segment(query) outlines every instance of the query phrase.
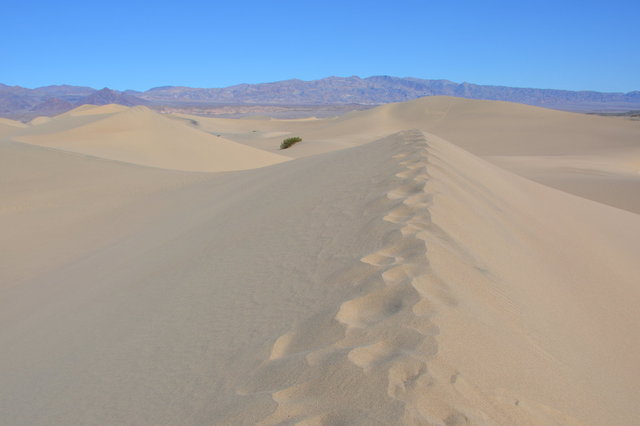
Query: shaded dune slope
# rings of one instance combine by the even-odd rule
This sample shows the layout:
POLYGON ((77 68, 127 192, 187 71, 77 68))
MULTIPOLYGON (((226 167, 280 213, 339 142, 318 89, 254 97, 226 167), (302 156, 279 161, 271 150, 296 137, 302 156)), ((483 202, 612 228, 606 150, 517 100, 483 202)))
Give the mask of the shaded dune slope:
MULTIPOLYGON (((167 186, 180 184, 180 191, 150 192, 136 214, 148 214, 138 226, 110 225, 121 234, 107 245, 47 265, 47 273, 3 289, 0 299, 0 346, 3 352, 0 416, 15 424, 123 423, 306 424, 632 424, 640 415, 633 396, 639 394, 638 342, 627 337, 640 329, 636 313, 640 292, 637 286, 640 216, 568 195, 512 175, 433 135, 413 129, 365 145, 245 172, 214 175, 189 182, 182 176, 165 176, 167 186)), ((87 239, 111 218, 94 213, 78 219, 87 239)), ((83 203, 114 190, 107 184, 83 196, 83 203)), ((77 210, 81 199, 70 199, 61 209, 77 210)), ((71 163, 101 160, 64 157, 71 163)), ((133 175, 142 188, 153 184, 133 175)))
POLYGON ((2 276, 0 287, 16 284, 30 277, 46 274, 49 268, 55 268, 102 247, 113 243, 145 222, 161 204, 153 204, 163 200, 167 193, 172 193, 194 182, 204 179, 208 175, 141 167, 125 163, 99 159, 53 149, 15 142, 0 141, 0 222, 4 243, 0 247, 0 269, 2 276))

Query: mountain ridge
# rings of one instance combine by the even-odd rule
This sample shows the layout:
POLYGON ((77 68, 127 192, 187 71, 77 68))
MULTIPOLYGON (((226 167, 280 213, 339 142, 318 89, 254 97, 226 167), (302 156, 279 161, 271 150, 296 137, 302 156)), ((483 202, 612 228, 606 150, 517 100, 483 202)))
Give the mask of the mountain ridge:
POLYGON ((405 101, 421 97, 443 95, 474 99, 507 101, 550 108, 586 112, 624 111, 640 109, 640 90, 625 93, 619 92, 575 91, 556 89, 545 89, 473 84, 468 82, 458 83, 443 79, 426 79, 381 75, 363 78, 355 76, 344 77, 332 76, 316 80, 289 79, 280 81, 254 84, 245 83, 219 88, 196 88, 185 86, 164 86, 154 87, 142 92, 133 90, 118 91, 106 88, 99 90, 84 86, 54 85, 30 89, 18 86, 10 86, 0 83, 0 116, 12 116, 62 113, 68 105, 77 106, 86 103, 101 105, 107 103, 118 103, 129 106, 138 105, 150 105, 176 107, 195 104, 228 105, 346 105, 350 104, 373 105, 405 101), (51 98, 55 98, 60 110, 53 108, 51 98))

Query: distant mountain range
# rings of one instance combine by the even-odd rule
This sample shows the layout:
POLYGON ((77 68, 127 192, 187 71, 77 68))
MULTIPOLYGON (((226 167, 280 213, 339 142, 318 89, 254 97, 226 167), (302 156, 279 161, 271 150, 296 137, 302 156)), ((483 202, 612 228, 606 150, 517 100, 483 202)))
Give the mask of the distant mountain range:
POLYGON ((330 77, 318 80, 306 81, 295 79, 263 84, 243 84, 222 88, 194 88, 178 86, 157 87, 143 92, 129 90, 121 92, 106 88, 98 90, 92 88, 66 85, 50 86, 33 89, 0 84, 0 116, 28 116, 57 114, 82 104, 93 104, 100 105, 114 103, 131 106, 136 105, 175 107, 190 105, 335 105, 355 104, 372 105, 405 101, 425 96, 444 95, 476 99, 509 101, 551 108, 580 111, 619 111, 640 109, 640 91, 625 93, 606 93, 591 91, 575 91, 480 85, 468 83, 457 83, 446 80, 434 80, 380 76, 364 78, 354 77, 330 77))
POLYGON ((104 105, 114 103, 129 106, 146 104, 146 101, 131 95, 106 88, 99 90, 87 87, 64 85, 43 87, 35 89, 29 89, 18 86, 8 86, 0 83, 0 116, 11 117, 31 117, 39 115, 49 116, 59 114, 84 104, 104 105))

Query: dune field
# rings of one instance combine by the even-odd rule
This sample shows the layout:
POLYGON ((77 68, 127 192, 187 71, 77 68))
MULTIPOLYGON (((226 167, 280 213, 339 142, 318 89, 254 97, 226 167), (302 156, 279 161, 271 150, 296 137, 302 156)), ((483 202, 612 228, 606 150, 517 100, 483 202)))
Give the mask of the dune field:
POLYGON ((39 117, 26 124, 1 118, 0 124, 0 423, 10 425, 402 425, 631 425, 640 423, 640 138, 640 121, 569 113, 504 102, 430 97, 322 119, 228 119, 157 113, 145 107, 83 106, 53 118, 39 117), (280 151, 281 140, 300 135, 302 142, 280 151))

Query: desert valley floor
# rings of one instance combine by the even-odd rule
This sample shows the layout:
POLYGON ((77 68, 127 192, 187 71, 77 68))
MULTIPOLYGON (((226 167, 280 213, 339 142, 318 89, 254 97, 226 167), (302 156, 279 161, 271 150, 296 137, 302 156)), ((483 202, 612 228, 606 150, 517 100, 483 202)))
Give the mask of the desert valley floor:
POLYGON ((351 425, 631 425, 640 423, 640 121, 569 113, 504 102, 429 97, 323 119, 228 119, 157 113, 144 107, 86 105, 55 117, 40 117, 25 123, 0 118, 0 425, 206 424, 211 425, 351 425), (301 136, 303 141, 284 151, 278 145, 287 136, 301 136))

